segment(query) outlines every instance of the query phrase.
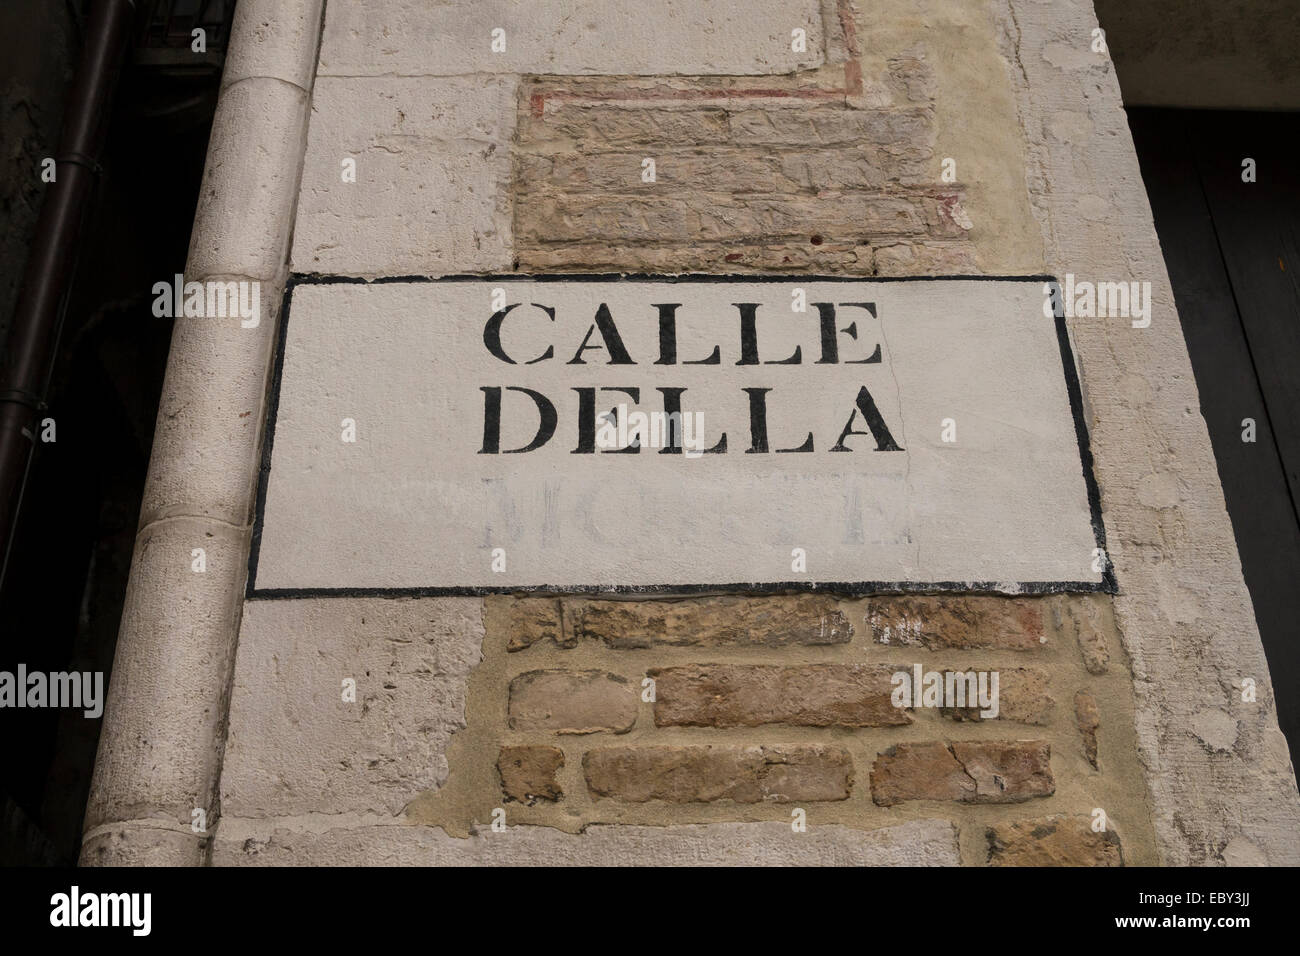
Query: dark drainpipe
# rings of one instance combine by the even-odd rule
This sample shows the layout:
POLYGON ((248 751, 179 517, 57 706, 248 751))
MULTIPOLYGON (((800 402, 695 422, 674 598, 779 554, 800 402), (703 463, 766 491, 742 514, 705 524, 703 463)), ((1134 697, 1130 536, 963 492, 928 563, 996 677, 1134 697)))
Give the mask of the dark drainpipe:
POLYGON ((25 269, 9 335, 0 360, 0 557, 0 581, 8 564, 22 493, 45 408, 46 394, 57 349, 82 230, 94 187, 101 172, 99 164, 110 112, 112 94, 134 21, 135 0, 94 0, 86 29, 82 54, 66 103, 55 169, 55 181, 44 186, 46 192, 25 269))

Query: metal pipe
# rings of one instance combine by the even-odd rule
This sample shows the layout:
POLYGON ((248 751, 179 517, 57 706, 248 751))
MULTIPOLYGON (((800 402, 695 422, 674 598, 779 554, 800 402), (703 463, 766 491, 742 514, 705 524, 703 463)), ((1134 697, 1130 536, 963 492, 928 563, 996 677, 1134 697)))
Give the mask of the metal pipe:
POLYGON ((25 269, 9 335, 0 363, 0 529, 0 582, 8 565, 23 493, 49 385, 86 214, 101 169, 99 163, 109 118, 112 95, 134 19, 134 0, 96 0, 86 25, 82 55, 70 90, 55 160, 55 180, 48 184, 25 269))

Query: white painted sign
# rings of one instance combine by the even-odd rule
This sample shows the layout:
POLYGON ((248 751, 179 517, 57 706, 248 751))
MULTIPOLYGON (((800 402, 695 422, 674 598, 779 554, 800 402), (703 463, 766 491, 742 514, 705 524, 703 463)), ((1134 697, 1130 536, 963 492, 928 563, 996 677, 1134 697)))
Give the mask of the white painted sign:
POLYGON ((300 282, 291 289, 250 578, 251 594, 376 590, 436 592, 551 587, 555 589, 756 586, 1059 588, 1102 586, 1105 566, 1077 426, 1077 391, 1061 323, 1045 314, 1044 279, 931 279, 504 277, 464 279, 300 282))

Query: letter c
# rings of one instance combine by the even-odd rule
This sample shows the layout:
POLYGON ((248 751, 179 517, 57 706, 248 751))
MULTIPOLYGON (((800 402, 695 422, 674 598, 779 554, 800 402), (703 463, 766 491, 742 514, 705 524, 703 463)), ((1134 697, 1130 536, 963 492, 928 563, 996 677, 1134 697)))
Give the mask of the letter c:
MULTIPOLYGON (((483 338, 485 346, 491 354, 507 364, 518 364, 504 352, 501 342, 501 327, 507 314, 522 303, 514 303, 495 313, 490 317, 484 329, 483 338)), ((544 354, 524 364, 532 364, 552 358, 554 353, 553 345, 550 345, 544 354)), ((555 319, 555 309, 535 303, 531 304, 544 311, 553 323, 555 319)))

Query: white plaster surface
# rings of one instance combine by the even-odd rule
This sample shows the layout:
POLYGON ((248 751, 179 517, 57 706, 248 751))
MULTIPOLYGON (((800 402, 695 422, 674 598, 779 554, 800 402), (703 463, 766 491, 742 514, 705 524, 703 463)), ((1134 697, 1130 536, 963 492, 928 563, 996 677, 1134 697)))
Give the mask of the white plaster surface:
POLYGON ((440 787, 449 773, 445 753, 450 737, 465 726, 465 695, 470 672, 479 661, 483 632, 481 598, 443 598, 419 600, 245 601, 221 782, 222 812, 244 817, 353 812, 398 813, 415 793, 440 787), (343 680, 354 681, 355 700, 344 700, 343 680))
POLYGON ((318 78, 315 86, 291 261, 294 272, 352 275, 400 275, 505 270, 512 264, 512 224, 509 200, 510 144, 515 128, 517 79, 481 76, 456 78, 318 78), (356 182, 343 181, 343 160, 356 162, 356 182))
POLYGON ((453 838, 437 828, 331 820, 325 830, 306 823, 223 821, 212 856, 214 865, 374 866, 387 865, 430 866, 542 865, 559 866, 888 866, 959 866, 957 828, 949 821, 929 818, 866 832, 838 825, 810 825, 805 833, 793 833, 789 824, 780 822, 653 826, 595 825, 576 835, 545 827, 510 827, 499 833, 483 827, 466 839, 453 838))
POLYGON ((583 74, 771 74, 818 66, 824 61, 821 3, 817 0, 609 0, 596 4, 574 0, 477 0, 352 0, 328 4, 319 68, 319 76, 416 75, 455 75, 476 73, 583 74), (792 33, 796 28, 806 31, 806 52, 792 51, 792 33), (493 30, 504 30, 505 50, 493 52, 493 30))
MULTIPOLYGON (((1085 486, 1054 321, 1044 317, 1041 281, 799 282, 811 302, 875 302, 879 320, 862 309, 839 307, 838 328, 856 322, 858 340, 839 335, 841 364, 820 364, 818 312, 792 313, 791 284, 776 282, 504 282, 507 303, 522 303, 503 324, 503 346, 522 364, 509 365, 489 353, 484 340, 494 281, 307 284, 294 288, 256 582, 257 589, 729 584, 791 581, 1025 582, 1099 580, 1085 486), (683 412, 702 411, 706 446, 727 435, 726 455, 578 454, 578 387, 639 387, 640 405, 620 392, 598 392, 598 414, 626 401, 630 409, 663 410, 659 387, 684 387, 683 412), (554 402, 559 424, 547 445, 524 454, 483 454, 486 386, 524 386, 554 402), (852 414, 860 387, 867 386, 901 451, 878 451, 871 436, 850 436, 848 452, 830 452, 852 414), (604 348, 585 352, 585 365, 570 364, 602 303, 607 303, 634 365, 612 365, 604 348), (658 302, 677 302, 678 360, 701 359, 719 346, 720 365, 659 365, 658 302), (758 302, 758 358, 776 362, 801 349, 801 364, 740 366, 739 302, 758 302), (750 454, 750 412, 745 387, 767 387, 769 454, 750 454), (793 548, 806 550, 808 574, 791 572, 793 548), (811 430, 815 451, 777 455, 775 449, 799 447, 811 430), (341 421, 356 421, 357 442, 342 442, 341 421), (491 570, 494 548, 506 549, 506 572, 491 570), (955 420, 957 442, 942 442, 942 421, 955 420), (879 343, 881 363, 847 364, 870 355, 879 343), (553 344, 553 359, 523 365, 553 344), (554 324, 532 302, 556 308, 554 324)), ((540 415, 526 394, 503 391, 501 449, 523 448, 536 432, 540 415)))

